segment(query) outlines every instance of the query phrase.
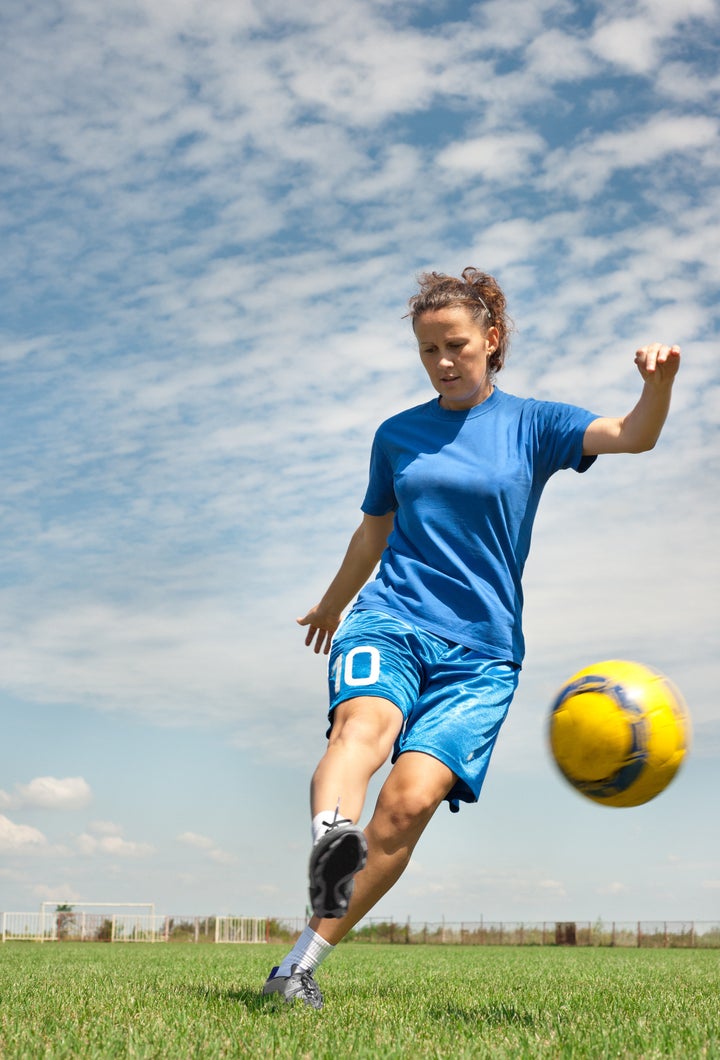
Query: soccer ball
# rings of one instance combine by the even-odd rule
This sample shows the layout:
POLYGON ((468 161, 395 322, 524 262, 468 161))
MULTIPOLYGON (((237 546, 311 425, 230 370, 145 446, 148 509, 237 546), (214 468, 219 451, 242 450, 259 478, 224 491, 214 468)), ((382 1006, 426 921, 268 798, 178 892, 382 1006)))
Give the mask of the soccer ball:
POLYGON ((588 798, 604 805, 627 807, 643 804, 661 793, 673 778, 684 758, 689 745, 690 721, 687 707, 679 691, 668 678, 658 671, 635 662, 610 659, 580 670, 563 685, 552 704, 549 722, 549 737, 552 754, 561 772, 574 788, 588 798))

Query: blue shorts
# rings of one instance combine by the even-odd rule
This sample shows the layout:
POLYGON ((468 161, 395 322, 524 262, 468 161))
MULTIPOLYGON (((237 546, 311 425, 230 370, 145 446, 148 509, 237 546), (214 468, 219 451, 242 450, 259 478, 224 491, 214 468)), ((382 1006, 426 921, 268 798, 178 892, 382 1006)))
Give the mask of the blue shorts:
POLYGON ((447 764, 458 780, 446 797, 452 811, 459 810, 458 801, 474 802, 478 799, 498 733, 505 718, 518 683, 519 669, 515 664, 485 658, 481 653, 428 633, 393 616, 375 611, 353 611, 344 619, 333 639, 329 662, 330 721, 332 726, 332 712, 339 703, 360 696, 383 697, 398 706, 405 720, 395 744, 392 761, 405 751, 421 751, 447 764))

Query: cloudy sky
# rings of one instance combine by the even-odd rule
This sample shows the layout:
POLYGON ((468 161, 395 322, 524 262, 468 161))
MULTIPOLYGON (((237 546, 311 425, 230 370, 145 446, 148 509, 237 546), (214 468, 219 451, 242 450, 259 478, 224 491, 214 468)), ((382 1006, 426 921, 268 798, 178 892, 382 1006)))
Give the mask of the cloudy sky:
POLYGON ((499 276, 517 328, 501 387, 516 394, 567 400, 610 416, 628 411, 640 390, 633 351, 648 340, 682 344, 684 358, 666 431, 652 454, 601 459, 587 475, 560 474, 545 493, 526 579, 528 655, 521 685, 478 806, 435 816, 406 876, 376 912, 403 920, 720 919, 718 623, 720 178, 720 11, 716 0, 491 0, 475 4, 449 0, 201 0, 7 0, 1 37, 0 488, 0 910, 34 910, 42 900, 155 902, 159 912, 302 916, 309 837, 306 784, 324 745, 325 662, 306 651, 294 619, 319 599, 359 518, 372 434, 383 417, 431 396, 403 313, 419 270, 456 271, 471 263, 499 276), (665 670, 685 692, 695 722, 693 753, 669 790, 644 808, 615 811, 586 802, 561 780, 545 747, 548 704, 564 679, 589 662, 615 657, 636 658, 665 670))

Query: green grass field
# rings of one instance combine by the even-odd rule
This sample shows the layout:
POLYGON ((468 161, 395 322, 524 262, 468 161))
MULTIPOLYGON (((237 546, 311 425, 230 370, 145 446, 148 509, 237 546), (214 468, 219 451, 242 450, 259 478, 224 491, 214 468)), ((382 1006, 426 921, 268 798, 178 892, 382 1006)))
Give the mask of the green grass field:
POLYGON ((639 950, 434 946, 342 945, 317 974, 327 1002, 321 1012, 259 996, 268 969, 284 952, 280 946, 119 945, 7 943, 0 947, 0 1057, 4 1060, 19 1058, 209 1058, 482 1057, 650 1058, 720 1057, 720 952, 704 950, 639 950))

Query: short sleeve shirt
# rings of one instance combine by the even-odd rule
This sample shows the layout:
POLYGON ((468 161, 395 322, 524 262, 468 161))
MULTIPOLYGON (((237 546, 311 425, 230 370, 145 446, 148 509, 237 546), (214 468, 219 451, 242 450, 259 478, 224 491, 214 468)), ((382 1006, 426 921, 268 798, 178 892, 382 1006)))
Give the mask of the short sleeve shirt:
POLYGON ((521 664, 524 653, 521 580, 530 545, 532 528, 542 491, 549 478, 560 469, 586 470, 596 458, 582 456, 583 434, 596 415, 573 405, 514 397, 496 388, 484 402, 466 411, 447 410, 436 399, 391 417, 380 426, 373 441, 368 489, 361 510, 376 517, 395 511, 394 525, 376 578, 363 588, 354 607, 392 614, 451 641, 487 653, 486 657, 521 664))

